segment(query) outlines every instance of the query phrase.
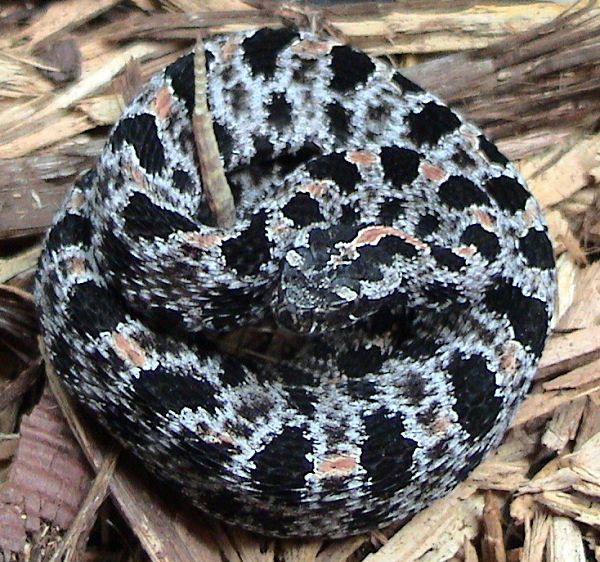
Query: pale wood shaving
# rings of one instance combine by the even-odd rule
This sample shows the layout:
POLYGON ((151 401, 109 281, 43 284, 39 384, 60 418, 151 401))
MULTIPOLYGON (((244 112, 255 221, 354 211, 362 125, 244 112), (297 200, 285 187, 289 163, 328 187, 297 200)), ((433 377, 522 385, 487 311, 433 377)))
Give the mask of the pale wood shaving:
POLYGON ((559 257, 556 262, 557 298, 555 305, 555 315, 552 322, 553 329, 564 313, 571 305, 575 297, 575 281, 579 267, 573 258, 573 252, 569 249, 559 257))
POLYGON ((41 249, 38 245, 28 249, 15 256, 8 258, 0 258, 0 283, 5 283, 18 275, 27 272, 33 272, 37 264, 37 262, 41 249))
POLYGON ((586 558, 581 531, 570 519, 563 517, 553 517, 551 522, 549 535, 546 562, 586 562, 586 558))
POLYGON ((590 173, 600 165, 600 134, 592 137, 581 139, 566 150, 560 146, 543 155, 531 157, 520 164, 520 170, 527 179, 529 187, 543 207, 548 207, 556 204, 566 199, 590 183, 590 173))
POLYGON ((549 341, 545 349, 539 364, 537 378, 540 379, 569 370, 586 363, 600 355, 600 326, 594 326, 565 334, 555 334, 549 341))
POLYGON ((562 316, 556 326, 556 330, 567 331, 581 329, 591 327, 600 323, 600 262, 596 262, 583 269, 579 269, 576 273, 574 299, 572 303, 562 316))
POLYGON ((121 114, 124 104, 124 97, 119 94, 107 94, 103 95, 90 97, 77 104, 77 109, 81 110, 90 120, 94 125, 103 126, 109 126, 115 123, 121 114))
POLYGON ((565 517, 572 519, 593 527, 600 528, 600 506, 596 501, 582 498, 563 492, 545 491, 535 497, 537 502, 547 507, 554 512, 565 517))
POLYGON ((506 562, 505 540, 502 526, 500 509, 502 503, 500 498, 489 491, 485 496, 485 504, 483 514, 483 519, 484 533, 482 545, 483 559, 485 561, 506 562))
POLYGON ((479 562, 479 560, 476 549, 473 545, 469 540, 465 538, 465 540, 463 544, 464 562, 479 562))
MULTIPOLYGON (((582 420, 574 447, 575 452, 579 450, 596 434, 600 432, 600 393, 593 393, 587 397, 586 408, 584 412, 582 420)), ((600 369, 600 366, 595 367, 600 369)))
POLYGON ((585 266, 585 254, 578 241, 573 233, 569 222, 558 208, 546 213, 545 216, 548 226, 550 235, 556 257, 567 251, 571 254, 575 253, 581 257, 578 263, 585 266))
POLYGON ((316 558, 317 562, 343 562, 349 558, 368 538, 360 534, 359 536, 353 537, 332 542, 319 553, 316 558))
POLYGON ((367 556, 364 562, 438 562, 452 556, 461 546, 466 538, 471 539, 477 535, 479 523, 483 510, 484 501, 482 495, 473 495, 465 499, 460 498, 467 488, 463 485, 459 485, 450 495, 435 502, 427 509, 418 514, 408 523, 394 535, 376 552, 367 556))
POLYGON ((544 549, 550 528, 550 519, 547 513, 539 509, 533 510, 533 516, 525 521, 525 539, 521 558, 521 562, 543 562, 544 549))
MULTIPOLYGON (((71 30, 77 27, 121 2, 121 0, 63 0, 57 3, 51 3, 43 14, 21 34, 21 38, 29 40, 29 47, 47 40, 60 33, 71 30)), ((5 42, 0 41, 0 46, 7 46, 5 42)))
POLYGON ((574 440, 576 435, 583 412, 586 405, 586 397, 581 397, 558 407, 554 412, 551 420, 547 423, 541 440, 541 444, 550 451, 559 452, 563 450, 569 442, 574 440))
POLYGON ((313 562, 317 559, 317 555, 322 545, 322 540, 313 540, 295 541, 287 540, 282 542, 280 554, 283 561, 288 562, 313 562))

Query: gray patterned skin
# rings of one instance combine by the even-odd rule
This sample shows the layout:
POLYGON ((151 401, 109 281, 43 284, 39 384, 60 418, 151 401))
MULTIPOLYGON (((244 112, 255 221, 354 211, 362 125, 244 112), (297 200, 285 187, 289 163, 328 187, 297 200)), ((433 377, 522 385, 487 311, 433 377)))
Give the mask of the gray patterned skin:
POLYGON ((236 200, 237 223, 230 229, 215 228, 204 204, 190 122, 193 105, 193 59, 186 55, 153 78, 116 124, 96 168, 77 181, 47 238, 37 275, 36 296, 49 357, 71 393, 160 478, 176 487, 198 507, 231 523, 274 536, 346 536, 410 517, 462 481, 500 439, 528 387, 544 344, 553 308, 554 261, 543 218, 516 170, 476 128, 389 66, 347 46, 288 29, 265 29, 206 40, 209 103, 225 169, 236 200), (303 344, 291 361, 255 363, 217 352, 204 336, 271 319, 300 334, 303 344))

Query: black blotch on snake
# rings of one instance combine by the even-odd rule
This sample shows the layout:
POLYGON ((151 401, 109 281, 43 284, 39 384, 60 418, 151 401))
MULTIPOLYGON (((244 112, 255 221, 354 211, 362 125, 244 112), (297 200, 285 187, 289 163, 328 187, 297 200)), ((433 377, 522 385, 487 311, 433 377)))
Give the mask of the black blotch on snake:
POLYGON ((529 193, 516 179, 505 176, 499 176, 488 180, 485 185, 485 188, 501 209, 505 209, 514 213, 520 210, 524 210, 527 202, 531 197, 529 193))
POLYGON ((489 204, 489 199, 485 192, 479 188, 470 180, 461 176, 452 176, 439 186, 438 195, 442 202, 451 208, 458 210, 462 210, 472 205, 482 205, 489 204))
POLYGON ((331 49, 332 58, 331 63, 333 74, 330 84, 331 88, 338 91, 343 92, 356 88, 358 85, 366 83, 369 77, 374 70, 375 66, 371 59, 364 53, 355 50, 347 46, 336 46, 331 49))
POLYGON ((522 291, 503 278, 498 278, 495 286, 487 291, 485 295, 485 303, 490 309, 507 316, 515 332, 515 338, 525 346, 530 348, 532 352, 536 357, 540 356, 543 349, 545 338, 545 331, 540 328, 547 325, 549 320, 545 303, 534 297, 524 295, 522 291))
POLYGON ((415 180, 419 173, 418 169, 420 161, 419 155, 416 151, 405 148, 391 146, 381 148, 381 161, 384 171, 384 176, 385 180, 391 182, 394 187, 401 188, 415 180))
POLYGON ((425 104, 420 112, 416 113, 412 113, 408 115, 408 120, 410 127, 408 135, 418 146, 428 144, 432 146, 437 144, 440 139, 445 135, 457 129, 460 124, 460 120, 454 112, 447 107, 432 101, 425 104))
POLYGON ((460 238, 460 242, 465 245, 474 245, 482 256, 491 261, 496 258, 500 250, 500 246, 496 235, 486 230, 479 224, 473 224, 466 228, 460 238))
POLYGON ((531 228, 524 237, 518 239, 520 252, 524 255, 527 262, 530 267, 537 267, 541 269, 546 270, 553 268, 555 264, 552 245, 548 239, 547 232, 531 228))
POLYGON ((455 352, 448 365, 447 370, 454 387, 456 401, 453 407, 459 418, 461 424, 474 439, 485 434, 492 428, 502 407, 502 399, 494 395, 497 388, 494 373, 488 369, 485 358, 476 354, 467 357, 455 352))
POLYGON ((158 174, 163 170, 165 161, 164 149, 162 143, 159 138, 154 115, 142 114, 134 117, 125 118, 120 121, 113 132, 111 139, 111 145, 114 151, 118 151, 125 141, 133 146, 141 167, 145 169, 148 174, 158 174))

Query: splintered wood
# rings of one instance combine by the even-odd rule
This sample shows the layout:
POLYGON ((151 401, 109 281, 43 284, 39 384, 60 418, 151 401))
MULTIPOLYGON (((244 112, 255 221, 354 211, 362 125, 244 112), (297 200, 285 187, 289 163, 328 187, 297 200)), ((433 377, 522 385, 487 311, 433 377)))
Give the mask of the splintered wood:
POLYGON ((600 111, 600 9, 595 2, 569 7, 560 2, 485 3, 440 1, 328 5, 326 11, 258 0, 132 0, 53 0, 43 3, 9 0, 0 7, 0 70, 0 283, 6 284, 0 292, 0 373, 0 481, 5 481, 0 492, 0 560, 15 559, 40 549, 70 559, 102 559, 115 555, 96 543, 85 553, 85 542, 95 519, 105 530, 112 511, 98 516, 98 508, 108 490, 125 523, 117 523, 123 557, 134 534, 151 561, 316 562, 566 562, 600 561, 600 348, 600 136, 596 122, 600 111), (42 235, 75 177, 93 164, 105 141, 107 130, 143 81, 185 51, 199 34, 281 24, 281 19, 314 25, 373 53, 396 57, 408 76, 442 96, 481 125, 517 163, 546 214, 557 260, 558 302, 553 333, 542 358, 533 388, 516 416, 502 445, 458 488, 404 525, 342 540, 279 541, 245 533, 186 510, 146 480, 124 454, 114 468, 116 455, 70 402, 50 373, 54 397, 48 392, 19 427, 17 413, 26 392, 38 379, 34 316, 29 291, 42 235), (49 455, 70 455, 63 465, 72 485, 65 488, 62 478, 46 466, 26 466, 24 460, 46 454, 30 440, 40 433, 31 423, 59 413, 56 399, 90 465, 101 474, 86 497, 90 481, 82 468, 79 450, 59 430, 50 440, 59 451, 49 455), (59 485, 55 490, 48 483, 52 477, 59 485))

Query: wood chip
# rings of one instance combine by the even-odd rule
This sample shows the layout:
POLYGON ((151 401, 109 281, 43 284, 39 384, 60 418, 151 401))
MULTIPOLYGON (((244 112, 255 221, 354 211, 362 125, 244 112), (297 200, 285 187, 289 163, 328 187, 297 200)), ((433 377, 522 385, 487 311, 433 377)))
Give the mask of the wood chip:
POLYGON ((589 184, 590 172, 600 165, 600 134, 592 137, 582 139, 565 151, 563 147, 554 148, 547 154, 536 156, 521 163, 520 170, 527 179, 529 187, 543 207, 555 205, 589 184))
POLYGON ((561 317, 556 326, 556 330, 567 331, 577 330, 594 326, 600 324, 600 262, 595 262, 588 267, 578 270, 576 276, 573 302, 561 317))
POLYGON ((408 523, 394 535, 376 552, 367 556, 364 562, 411 562, 419 560, 421 562, 438 562, 452 556, 460 547, 466 539, 473 539, 478 533, 479 523, 483 510, 484 501, 482 495, 474 495, 464 499, 460 499, 465 490, 465 485, 460 485, 454 492, 435 502, 428 508, 418 514, 408 523))
POLYGON ((586 558, 585 553, 582 534, 578 527, 570 519, 563 517, 553 517, 551 521, 550 530, 548 541, 546 562, 586 562, 586 558))
POLYGON ((594 326, 566 334, 556 334, 548 341, 538 367, 537 379, 544 379, 550 376, 567 371, 599 357, 600 353, 600 326, 594 326))

